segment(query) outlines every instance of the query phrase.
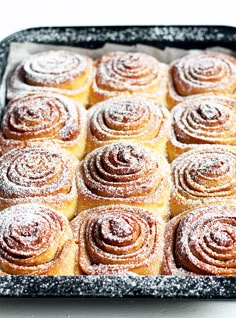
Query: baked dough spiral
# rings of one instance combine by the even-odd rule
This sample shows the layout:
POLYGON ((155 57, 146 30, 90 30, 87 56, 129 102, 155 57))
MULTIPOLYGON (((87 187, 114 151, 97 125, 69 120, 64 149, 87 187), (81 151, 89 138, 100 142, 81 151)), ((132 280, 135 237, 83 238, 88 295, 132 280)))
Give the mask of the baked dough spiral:
POLYGON ((0 158, 0 210, 10 206, 23 203, 39 203, 45 204, 62 212, 70 219, 73 217, 76 211, 77 199, 77 194, 75 180, 75 171, 77 163, 71 159, 67 152, 57 149, 35 148, 26 148, 9 151, 0 158))
POLYGON ((150 275, 159 274, 160 266, 163 250, 163 235, 164 223, 159 217, 155 217, 146 210, 141 208, 122 205, 108 205, 95 208, 81 212, 71 223, 75 240, 78 246, 78 251, 76 268, 75 272, 78 274, 101 275, 120 275, 136 273, 142 275, 150 275))
POLYGON ((137 52, 133 53, 129 52, 113 52, 104 55, 97 60, 96 65, 96 73, 91 87, 90 102, 90 106, 106 99, 114 97, 123 94, 143 94, 147 97, 153 98, 157 101, 166 102, 166 90, 168 66, 159 62, 153 57, 144 53, 137 52))
POLYGON ((162 268, 162 273, 166 275, 223 275, 227 276, 236 274, 236 210, 235 205, 220 205, 211 205, 193 209, 175 217, 167 224, 165 232, 165 239, 164 254, 162 268))
POLYGON ((164 218, 168 218, 168 204, 170 183, 169 182, 169 166, 166 160, 163 156, 157 154, 146 147, 142 147, 137 145, 124 142, 121 142, 98 148, 87 155, 81 163, 77 173, 78 203, 78 212, 97 206, 111 204, 126 204, 143 207, 149 209, 152 213, 161 215, 164 218))
POLYGON ((7 98, 11 99, 18 96, 19 94, 26 93, 30 91, 45 92, 45 91, 52 92, 64 95, 77 101, 84 105, 88 104, 88 97, 94 71, 93 61, 89 57, 81 55, 71 51, 61 50, 50 50, 33 54, 25 59, 25 60, 15 67, 9 78, 7 93, 7 98))
POLYGON ((122 140, 125 141, 134 142, 148 147, 164 155, 166 147, 166 143, 169 137, 170 124, 169 113, 165 106, 140 96, 126 96, 124 97, 116 97, 94 105, 88 112, 88 127, 87 152, 99 147, 122 140))
POLYGON ((170 206, 172 215, 178 214, 188 209, 192 209, 196 207, 206 205, 223 202, 234 204, 236 203, 236 154, 222 147, 212 146, 200 146, 196 150, 192 150, 185 153, 180 156, 172 162, 172 172, 173 184, 171 193, 170 206))
POLYGON ((226 148, 236 152, 236 130, 235 126, 236 118, 236 99, 225 96, 212 96, 200 95, 196 97, 188 99, 184 102, 179 104, 172 109, 172 120, 171 137, 167 144, 169 159, 173 160, 179 155, 189 150, 197 148, 201 144, 213 144, 224 145, 226 148))
POLYGON ((45 206, 34 204, 23 204, 10 207, 0 213, 0 275, 4 275, 8 274, 15 275, 74 275, 75 253, 75 244, 70 226, 68 221, 64 216, 45 206))
POLYGON ((203 52, 195 54, 189 54, 179 59, 172 62, 169 69, 169 74, 167 98, 169 107, 171 108, 178 103, 184 101, 186 97, 193 95, 206 93, 219 94, 234 94, 236 87, 236 59, 229 55, 213 52, 203 52))
POLYGON ((0 155, 12 149, 38 145, 47 142, 54 143, 59 145, 80 159, 84 156, 86 137, 87 132, 86 127, 87 123, 86 112, 83 106, 64 96, 48 93, 41 93, 35 94, 28 93, 9 102, 5 111, 2 122, 0 136, 0 155))

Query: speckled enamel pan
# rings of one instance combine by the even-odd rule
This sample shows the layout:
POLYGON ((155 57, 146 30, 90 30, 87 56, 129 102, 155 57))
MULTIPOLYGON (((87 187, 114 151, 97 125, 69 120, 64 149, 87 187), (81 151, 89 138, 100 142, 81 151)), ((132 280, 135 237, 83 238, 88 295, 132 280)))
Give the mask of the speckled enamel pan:
MULTIPOLYGON (((32 276, 1 276, 0 281, 0 297, 113 297, 117 298, 126 297, 178 298, 213 299, 236 299, 236 277, 191 276, 151 276, 147 277, 141 276, 66 276, 46 276, 42 277, 32 276)), ((65 45, 88 48, 101 48, 106 42, 119 44, 132 45, 138 43, 160 48, 173 47, 187 49, 202 49, 214 46, 219 46, 236 51, 236 29, 232 27, 219 26, 110 26, 104 27, 43 27, 24 30, 11 35, 0 43, 0 73, 2 78, 4 72, 9 51, 9 47, 12 42, 28 42, 48 44, 65 45)))

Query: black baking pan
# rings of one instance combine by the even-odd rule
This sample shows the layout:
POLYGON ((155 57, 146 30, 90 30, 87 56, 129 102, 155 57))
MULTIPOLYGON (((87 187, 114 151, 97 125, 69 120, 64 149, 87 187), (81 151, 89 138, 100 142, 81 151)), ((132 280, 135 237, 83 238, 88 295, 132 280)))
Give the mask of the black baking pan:
MULTIPOLYGON (((192 276, 122 276, 79 276, 75 277, 55 276, 1 276, 0 281, 0 297, 114 297, 118 298, 125 297, 175 298, 216 299, 236 299, 236 277, 192 276)), ((9 47, 12 42, 29 42, 51 44, 66 45, 93 49, 101 47, 108 42, 128 45, 143 44, 163 49, 167 46, 186 49, 201 49, 218 46, 230 49, 236 52, 236 28, 227 26, 112 26, 106 27, 42 27, 23 30, 11 35, 0 42, 0 74, 2 78, 6 65, 9 47)))

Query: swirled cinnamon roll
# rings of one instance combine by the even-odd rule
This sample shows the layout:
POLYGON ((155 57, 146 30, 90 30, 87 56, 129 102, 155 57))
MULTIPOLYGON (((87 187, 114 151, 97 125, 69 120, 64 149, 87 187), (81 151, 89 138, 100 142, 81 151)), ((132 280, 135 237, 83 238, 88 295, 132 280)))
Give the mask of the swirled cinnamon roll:
POLYGON ((169 214, 168 204, 170 187, 169 176, 169 165, 164 157, 150 150, 146 147, 142 147, 137 145, 124 142, 121 142, 102 147, 96 149, 87 155, 81 163, 77 173, 78 203, 78 212, 94 207, 109 204, 128 204, 134 206, 144 207, 153 213, 167 219, 169 214))
POLYGON ((160 153, 165 154, 166 144, 169 137, 170 122, 168 109, 160 104, 140 96, 127 96, 123 97, 116 97, 94 105, 88 112, 88 126, 87 153, 94 149, 105 145, 123 140, 124 141, 134 142, 148 147, 160 153))
POLYGON ((81 212, 71 223, 75 240, 78 246, 78 252, 75 270, 75 274, 104 275, 118 275, 135 273, 142 275, 152 275, 159 274, 161 261, 163 252, 163 236, 164 222, 158 217, 152 215, 145 209, 123 205, 105 205, 81 212))
POLYGON ((96 73, 91 87, 90 100, 90 106, 106 99, 114 97, 123 94, 129 95, 138 94, 144 94, 146 97, 153 98, 157 101, 162 102, 166 102, 167 69, 167 65, 161 63, 151 56, 143 53, 135 52, 137 53, 125 52, 113 52, 104 55, 97 60, 96 65, 96 73))
POLYGON ((198 94, 208 93, 215 94, 234 94, 236 90, 236 60, 234 57, 224 54, 213 52, 203 52, 195 54, 190 54, 172 62, 169 69, 169 74, 167 98, 168 104, 170 108, 179 103, 184 101, 186 97, 198 94))
POLYGON ((25 59, 23 62, 16 66, 9 78, 7 93, 7 98, 11 99, 18 96, 19 94, 26 93, 30 91, 45 92, 52 92, 64 95, 74 99, 84 105, 88 104, 88 97, 94 71, 93 62, 90 58, 70 51, 57 50, 55 51, 46 51, 34 54, 25 59))
POLYGON ((63 213, 70 219, 76 214, 77 196, 75 178, 76 160, 72 160, 68 153, 59 149, 33 148, 26 148, 9 151, 0 158, 0 208, 1 210, 7 207, 18 204, 27 203, 38 203, 47 205, 63 213))
POLYGON ((46 93, 32 94, 30 93, 14 99, 10 101, 6 108, 1 125, 0 140, 0 155, 12 149, 38 145, 49 141, 53 144, 57 144, 71 153, 80 159, 83 157, 85 148, 87 128, 86 110, 81 105, 61 95, 46 93))
POLYGON ((199 146, 199 148, 187 152, 181 155, 172 162, 172 180, 173 182, 170 201, 170 205, 172 216, 183 212, 186 210, 205 205, 213 204, 218 202, 221 203, 226 202, 232 205, 236 203, 236 154, 222 147, 212 146, 199 146))
POLYGON ((228 204, 226 205, 218 204, 220 205, 210 205, 193 209, 175 217, 167 224, 165 232, 165 239, 164 254, 162 268, 162 273, 166 275, 222 275, 227 276, 231 275, 236 276, 236 210, 235 205, 228 204))
POLYGON ((236 130, 235 126, 236 118, 236 99, 224 96, 212 96, 200 95, 196 97, 188 99, 184 102, 179 104, 172 109, 172 122, 171 137, 167 144, 168 152, 170 160, 174 159, 179 155, 189 150, 197 148, 201 144, 213 144, 224 145, 226 148, 236 152, 236 130))
POLYGON ((68 221, 64 216, 45 206, 34 204, 23 204, 10 207, 0 213, 0 275, 4 275, 8 274, 15 275, 74 275, 75 255, 76 248, 71 229, 68 221))

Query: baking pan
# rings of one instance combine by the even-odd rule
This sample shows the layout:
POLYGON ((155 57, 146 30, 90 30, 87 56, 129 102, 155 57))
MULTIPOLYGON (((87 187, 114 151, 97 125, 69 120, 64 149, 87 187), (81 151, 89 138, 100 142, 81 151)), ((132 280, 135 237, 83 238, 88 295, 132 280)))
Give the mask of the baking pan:
MULTIPOLYGON (((236 277, 194 276, 76 276, 42 276, 1 276, 0 281, 0 297, 7 297, 130 297, 171 298, 220 299, 236 299, 236 277)), ((202 49, 217 46, 225 47, 236 52, 236 28, 227 26, 113 26, 107 27, 42 27, 23 30, 11 35, 0 42, 0 75, 2 79, 6 65, 9 47, 12 42, 29 42, 73 46, 93 49, 102 47, 107 42, 127 45, 142 44, 148 45, 163 49, 167 46, 186 49, 202 49)))

